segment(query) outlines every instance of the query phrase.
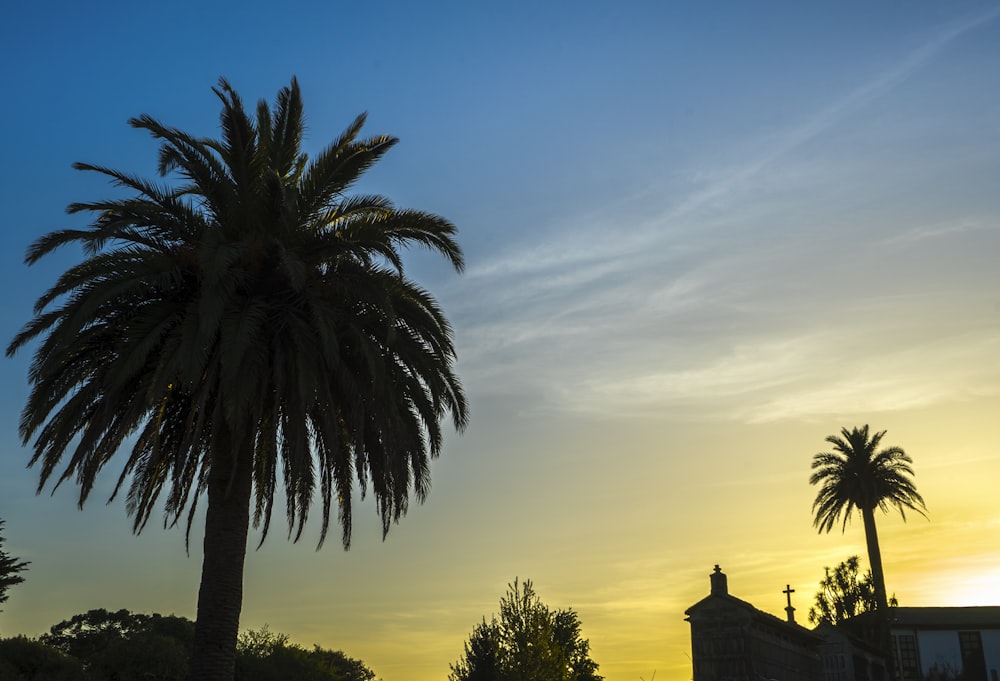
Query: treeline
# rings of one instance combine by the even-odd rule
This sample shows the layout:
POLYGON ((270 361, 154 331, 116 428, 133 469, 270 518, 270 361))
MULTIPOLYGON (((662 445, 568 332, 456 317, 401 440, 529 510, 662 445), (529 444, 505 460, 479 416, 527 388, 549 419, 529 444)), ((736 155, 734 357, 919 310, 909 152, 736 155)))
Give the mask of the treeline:
MULTIPOLYGON (((126 610, 113 612, 98 608, 51 626, 50 632, 36 639, 20 636, 0 640, 0 681, 187 681, 195 623, 183 617, 132 613, 126 610)), ((243 632, 238 639, 235 681, 375 681, 376 674, 360 661, 349 657, 341 651, 329 650, 316 645, 309 649, 290 642, 288 636, 270 631, 266 626, 260 630, 243 632)))

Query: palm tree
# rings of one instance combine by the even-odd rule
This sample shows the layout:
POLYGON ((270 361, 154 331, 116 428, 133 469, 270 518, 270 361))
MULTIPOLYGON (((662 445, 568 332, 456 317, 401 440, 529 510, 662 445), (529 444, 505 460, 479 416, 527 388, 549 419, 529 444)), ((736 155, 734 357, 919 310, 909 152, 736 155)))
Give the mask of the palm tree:
POLYGON ((841 430, 842 437, 828 436, 825 440, 832 444, 834 451, 816 454, 813 459, 810 485, 821 485, 812 509, 815 515, 814 525, 821 532, 830 530, 843 517, 842 532, 856 508, 860 513, 864 524, 869 561, 872 571, 877 609, 884 614, 888 606, 884 577, 874 513, 877 508, 886 513, 891 506, 897 508, 904 519, 907 507, 922 514, 926 508, 910 477, 914 475, 911 465, 912 459, 899 447, 894 446, 879 450, 879 445, 886 431, 877 432, 869 438, 869 425, 847 431, 846 427, 841 430))
POLYGON ((129 122, 161 142, 158 173, 181 178, 173 187, 100 166, 78 163, 75 168, 101 173, 134 195, 130 198, 72 204, 68 211, 95 215, 88 229, 66 229, 43 236, 28 249, 25 262, 32 264, 63 245, 81 244, 84 261, 66 271, 36 303, 35 316, 9 344, 8 355, 40 336, 29 373, 32 388, 19 427, 25 445, 34 438, 32 464, 40 467, 39 491, 50 481, 76 480, 82 507, 100 471, 120 448, 129 450, 112 498, 125 486, 135 532, 143 530, 163 491, 164 525, 176 525, 186 513, 188 537, 199 498, 207 497, 203 561, 191 679, 231 681, 242 594, 242 574, 250 521, 266 538, 279 483, 284 489, 289 537, 300 538, 315 494, 321 499, 321 545, 335 506, 345 549, 351 537, 353 479, 363 495, 370 489, 385 532, 407 511, 410 494, 422 501, 429 487, 429 460, 442 449, 442 421, 448 413, 459 431, 467 422, 467 404, 456 373, 452 328, 432 296, 405 277, 399 249, 413 243, 441 253, 459 272, 464 265, 452 223, 432 214, 398 208, 377 195, 344 195, 351 185, 398 141, 390 136, 359 138, 363 114, 312 161, 301 151, 303 123, 300 89, 294 77, 271 108, 262 100, 252 116, 225 79, 213 90, 222 102, 221 140, 197 138, 143 115, 129 122))

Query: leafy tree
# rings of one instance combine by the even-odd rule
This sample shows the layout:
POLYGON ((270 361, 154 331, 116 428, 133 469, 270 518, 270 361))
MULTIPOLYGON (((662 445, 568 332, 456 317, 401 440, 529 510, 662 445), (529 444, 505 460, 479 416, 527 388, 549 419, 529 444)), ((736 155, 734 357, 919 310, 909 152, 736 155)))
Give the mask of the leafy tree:
MULTIPOLYGON (((97 681, 187 681, 190 651, 194 635, 194 623, 183 617, 95 609, 53 625, 29 651, 34 658, 56 660, 66 657, 77 662, 85 677, 97 681)), ((359 660, 351 658, 342 652, 315 646, 310 650, 291 643, 287 635, 270 631, 266 626, 259 630, 248 630, 238 636, 234 681, 375 681, 375 673, 359 660)), ((7 681, 1 674, 0 681, 7 681)))
POLYGON ((22 636, 0 640, 0 681, 86 681, 87 677, 80 662, 72 657, 39 641, 22 636))
POLYGON ((484 618, 473 630, 464 646, 464 657, 450 667, 449 681, 499 681, 508 677, 501 640, 502 632, 495 616, 488 624, 484 618))
POLYGON ((568 610, 559 610, 554 613, 553 628, 553 635, 556 646, 564 653, 568 663, 569 678, 575 681, 599 681, 604 678, 597 674, 599 665, 590 658, 589 641, 581 637, 581 623, 576 611, 568 610))
POLYGON ((173 639, 182 647, 190 648, 193 638, 193 623, 186 618, 170 615, 133 613, 124 609, 114 612, 103 609, 95 609, 76 615, 52 626, 47 634, 40 636, 42 642, 85 662, 91 662, 108 648, 120 642, 133 642, 141 637, 159 637, 173 639))
POLYGON ((51 627, 49 632, 40 637, 40 641, 79 660, 92 678, 110 681, 184 681, 188 675, 190 655, 194 632, 194 623, 183 617, 132 613, 127 610, 112 612, 102 609, 95 609, 63 621, 51 627))
POLYGON ((261 658, 270 655, 273 651, 289 644, 289 637, 285 634, 272 632, 266 624, 261 629, 244 631, 238 636, 237 645, 237 654, 247 657, 261 658))
POLYGON ((599 681, 603 678, 596 673, 599 665, 590 658, 588 640, 581 638, 581 626, 577 613, 570 609, 552 610, 543 604, 535 593, 531 581, 526 579, 522 586, 516 579, 500 602, 500 614, 476 626, 465 645, 463 658, 451 666, 449 681, 599 681))
POLYGON ((375 681, 376 674, 361 661, 350 657, 341 651, 325 649, 315 644, 313 648, 308 654, 310 661, 313 665, 326 673, 328 678, 334 681, 375 681))
MULTIPOLYGON (((820 591, 815 594, 815 604, 808 613, 809 622, 815 624, 825 621, 831 624, 837 624, 856 615, 876 609, 875 591, 871 569, 859 576, 859 557, 853 556, 835 567, 832 572, 826 567, 826 575, 820 583, 820 591)), ((890 607, 898 607, 898 602, 894 594, 887 600, 890 607)))
POLYGON ((299 681, 374 681, 376 675, 360 661, 348 657, 343 652, 324 649, 317 645, 311 651, 290 642, 287 635, 271 632, 266 626, 259 630, 249 630, 239 636, 237 648, 236 681, 285 681, 290 678, 299 681))
POLYGON ((33 386, 22 415, 20 434, 26 444, 34 439, 32 465, 40 465, 39 487, 75 479, 84 504, 101 469, 123 448, 129 450, 112 497, 125 486, 135 532, 143 530, 164 491, 165 524, 174 525, 186 514, 189 534, 199 499, 207 497, 203 562, 191 672, 193 681, 233 681, 248 525, 267 535, 278 485, 283 485, 290 537, 300 538, 314 495, 321 499, 321 544, 335 508, 345 549, 350 545, 354 477, 363 493, 372 491, 384 533, 406 512, 411 494, 422 501, 429 488, 429 459, 441 452, 443 419, 450 413, 458 430, 467 422, 466 400, 454 369, 455 355, 451 327, 432 296, 404 276, 401 249, 413 243, 441 253, 459 271, 464 264, 453 225, 438 215, 396 208, 385 197, 344 193, 398 141, 390 136, 359 138, 364 114, 312 161, 301 150, 303 115, 299 86, 294 78, 272 107, 262 100, 251 115, 225 79, 214 91, 222 103, 221 140, 198 138, 143 115, 129 122, 161 142, 158 172, 181 180, 173 187, 98 165, 76 164, 77 169, 102 173, 133 196, 71 205, 68 212, 95 215, 89 228, 54 231, 30 245, 25 261, 30 265, 64 245, 80 244, 85 260, 66 271, 36 303, 36 315, 8 345, 8 356, 40 337, 28 378, 33 386))
POLYGON ((871 567, 876 609, 883 613, 888 606, 883 568, 874 515, 876 508, 886 513, 891 506, 897 508, 904 519, 907 507, 923 514, 926 505, 909 477, 914 475, 911 465, 912 459, 899 447, 893 446, 878 450, 885 431, 880 431, 869 437, 869 425, 847 431, 846 427, 841 430, 842 437, 828 436, 825 440, 832 444, 834 451, 816 454, 813 460, 810 484, 821 486, 812 507, 815 515, 814 524, 821 532, 829 532, 843 516, 843 531, 856 508, 862 517, 866 537, 868 556, 871 567))
POLYGON ((43 634, 39 639, 44 643, 82 660, 88 660, 96 653, 107 647, 112 641, 126 638, 133 632, 139 630, 144 626, 146 615, 134 614, 124 609, 114 612, 103 609, 93 609, 85 613, 75 615, 52 626, 47 634, 43 634))
POLYGON ((89 674, 92 679, 106 681, 187 681, 191 648, 172 636, 143 631, 126 638, 113 641, 100 653, 94 656, 87 668, 89 674))
POLYGON ((5 524, 4 520, 0 519, 0 604, 5 602, 9 599, 7 592, 9 588, 24 581, 24 578, 18 574, 24 571, 30 563, 9 555, 3 548, 4 543, 3 530, 5 524))

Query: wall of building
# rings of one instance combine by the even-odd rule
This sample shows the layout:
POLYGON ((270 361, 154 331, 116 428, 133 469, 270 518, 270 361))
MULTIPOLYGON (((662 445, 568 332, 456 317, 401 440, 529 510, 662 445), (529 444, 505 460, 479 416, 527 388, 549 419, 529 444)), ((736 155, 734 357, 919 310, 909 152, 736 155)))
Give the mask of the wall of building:
POLYGON ((961 673, 963 667, 957 631, 918 631, 909 633, 917 638, 921 669, 925 676, 937 674, 957 675, 961 673))
POLYGON ((1000 681, 1000 630, 987 630, 981 632, 983 641, 986 658, 986 664, 990 677, 990 681, 1000 681))
MULTIPOLYGON (((894 630, 893 635, 908 635, 916 637, 921 671, 925 678, 934 681, 944 681, 955 678, 963 673, 963 663, 958 630, 894 630)), ((1000 630, 980 630, 980 634, 985 662, 986 681, 1000 681, 1000 630)), ((968 681, 979 681, 979 679, 971 679, 968 681)))
POLYGON ((751 658, 753 662, 753 672, 760 678, 787 681, 820 681, 823 677, 822 662, 817 651, 817 642, 806 643, 799 640, 793 640, 783 631, 766 624, 759 624, 753 627, 751 638, 751 658))

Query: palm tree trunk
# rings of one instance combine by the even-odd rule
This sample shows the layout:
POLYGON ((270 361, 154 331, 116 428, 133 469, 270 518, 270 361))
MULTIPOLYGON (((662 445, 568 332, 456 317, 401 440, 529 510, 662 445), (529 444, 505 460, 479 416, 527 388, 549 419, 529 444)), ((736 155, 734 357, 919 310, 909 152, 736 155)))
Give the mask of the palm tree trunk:
POLYGON ((888 617, 887 595, 881 556, 874 515, 874 508, 861 508, 864 525, 869 561, 871 568, 876 604, 876 631, 877 643, 884 653, 885 664, 889 679, 894 680, 898 678, 895 666, 895 656, 892 649, 888 617))
POLYGON ((868 556, 873 578, 876 603, 877 608, 884 613, 888 607, 884 575, 873 508, 862 508, 862 514, 866 538, 868 556))
POLYGON ((190 681, 233 681, 235 670, 235 652, 242 602, 244 561, 246 553, 252 485, 252 467, 245 457, 240 457, 236 474, 231 477, 227 466, 222 466, 220 472, 211 472, 208 488, 208 503, 206 512, 202 576, 200 585, 190 677, 190 681))

